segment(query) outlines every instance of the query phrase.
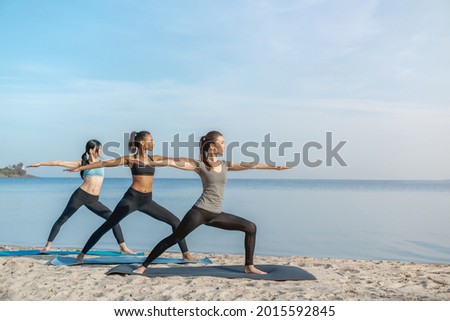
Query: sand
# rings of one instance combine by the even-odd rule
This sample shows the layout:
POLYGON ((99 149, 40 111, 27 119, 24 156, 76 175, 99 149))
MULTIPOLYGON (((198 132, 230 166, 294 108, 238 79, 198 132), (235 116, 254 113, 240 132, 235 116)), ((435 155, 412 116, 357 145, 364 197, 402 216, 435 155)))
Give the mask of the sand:
MULTIPOLYGON (((232 279, 205 277, 164 277, 152 278, 137 276, 104 275, 113 265, 52 266, 48 264, 53 255, 24 257, 0 257, 0 301, 33 301, 37 300, 62 301, 70 300, 91 301, 126 301, 130 300, 145 301, 303 301, 307 300, 320 301, 446 301, 450 301, 450 265, 438 264, 420 264, 409 262, 354 260, 327 258, 257 256, 254 264, 268 264, 289 265, 301 267, 316 276, 317 281, 287 281, 281 282, 244 279, 232 279)), ((197 258, 208 256, 216 265, 231 265, 242 264, 244 258, 240 255, 194 253, 197 258)), ((164 257, 179 257, 179 253, 165 253, 164 257)), ((17 249, 17 247, 1 246, 0 249, 17 249)))

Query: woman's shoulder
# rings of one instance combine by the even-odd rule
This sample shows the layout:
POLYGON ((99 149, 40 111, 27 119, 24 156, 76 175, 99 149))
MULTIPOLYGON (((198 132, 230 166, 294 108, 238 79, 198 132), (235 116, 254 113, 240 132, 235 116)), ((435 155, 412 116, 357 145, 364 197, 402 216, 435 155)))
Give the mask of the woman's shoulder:
POLYGON ((198 168, 205 168, 205 164, 200 160, 194 159, 192 159, 192 163, 198 168))

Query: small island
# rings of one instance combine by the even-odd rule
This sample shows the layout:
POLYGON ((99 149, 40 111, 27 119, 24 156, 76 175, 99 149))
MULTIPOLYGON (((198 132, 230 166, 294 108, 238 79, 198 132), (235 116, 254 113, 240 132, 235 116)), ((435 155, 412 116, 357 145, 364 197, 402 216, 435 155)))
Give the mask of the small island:
POLYGON ((10 165, 1 169, 0 170, 0 178, 10 178, 29 177, 34 177, 34 176, 27 174, 23 163, 19 163, 14 165, 10 165))

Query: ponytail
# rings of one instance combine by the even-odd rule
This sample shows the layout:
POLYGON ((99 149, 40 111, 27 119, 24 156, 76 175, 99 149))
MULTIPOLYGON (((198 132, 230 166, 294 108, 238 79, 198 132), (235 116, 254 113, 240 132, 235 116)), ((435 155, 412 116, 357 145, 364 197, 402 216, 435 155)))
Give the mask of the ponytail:
POLYGON ((130 137, 128 145, 129 151, 133 154, 137 152, 140 142, 144 140, 147 135, 151 135, 150 132, 146 131, 142 131, 138 132, 134 131, 130 134, 130 137))
MULTIPOLYGON (((81 166, 83 166, 88 164, 88 160, 87 158, 88 152, 84 152, 81 157, 81 166)), ((84 170, 83 170, 79 172, 81 173, 80 174, 81 178, 83 178, 84 174, 84 170)))
POLYGON ((130 135, 128 146, 129 151, 133 154, 136 153, 137 150, 136 145, 136 140, 137 132, 135 131, 133 131, 130 135))
MULTIPOLYGON (((92 139, 87 142, 85 147, 85 151, 81 156, 81 166, 88 165, 89 163, 88 155, 90 150, 93 149, 98 153, 102 145, 101 144, 98 140, 92 139)), ((84 179, 84 171, 83 169, 80 173, 81 178, 84 179)))
POLYGON ((208 168, 212 167, 211 166, 208 161, 207 159, 209 146, 211 144, 207 144, 206 136, 202 136, 200 140, 200 154, 201 160, 205 165, 208 168))

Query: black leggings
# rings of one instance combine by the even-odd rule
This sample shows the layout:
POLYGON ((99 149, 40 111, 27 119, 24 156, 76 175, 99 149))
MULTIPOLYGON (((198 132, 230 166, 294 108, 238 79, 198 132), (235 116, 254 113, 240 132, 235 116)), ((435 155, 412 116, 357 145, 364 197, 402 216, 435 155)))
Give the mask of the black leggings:
MULTIPOLYGON (((174 232, 180 222, 180 221, 175 215, 152 200, 152 193, 144 193, 137 191, 130 187, 124 195, 124 196, 118 204, 107 221, 98 228, 91 236, 84 247, 82 253, 86 254, 100 239, 102 236, 114 226, 131 213, 135 211, 140 211, 158 220, 170 224, 174 232)), ((178 242, 181 250, 183 253, 188 252, 185 240, 181 238, 178 242)))
MULTIPOLYGON (((54 224, 49 235, 48 240, 49 242, 53 242, 59 232, 61 227, 80 207, 84 205, 90 210, 99 216, 106 220, 110 217, 111 213, 110 209, 103 204, 99 201, 99 196, 95 196, 90 194, 86 192, 79 187, 72 195, 62 214, 54 224)), ((113 229, 114 236, 119 244, 124 242, 124 238, 121 229, 119 225, 115 225, 113 229)))
POLYGON ((224 213, 213 213, 195 206, 193 206, 184 217, 176 230, 169 236, 158 243, 149 255, 143 264, 144 267, 148 267, 149 264, 158 257, 166 250, 173 245, 183 239, 195 229, 202 224, 227 230, 237 230, 245 232, 245 265, 252 265, 256 238, 256 225, 252 222, 232 214, 224 213))

